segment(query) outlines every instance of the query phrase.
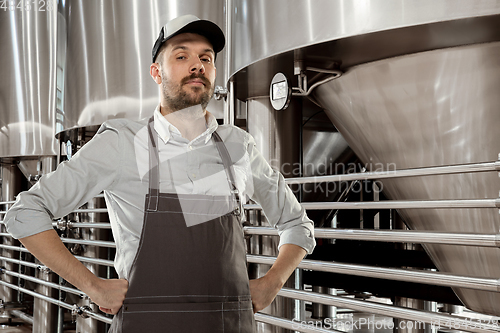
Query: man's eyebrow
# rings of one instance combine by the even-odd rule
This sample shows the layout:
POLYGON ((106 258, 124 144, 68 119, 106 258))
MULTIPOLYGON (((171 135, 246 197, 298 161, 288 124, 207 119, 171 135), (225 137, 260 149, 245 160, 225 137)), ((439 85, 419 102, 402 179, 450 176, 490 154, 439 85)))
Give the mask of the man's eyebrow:
MULTIPOLYGON (((172 52, 178 49, 181 49, 185 51, 189 49, 185 46, 181 45, 178 45, 176 46, 172 49, 172 52)), ((209 48, 206 49, 202 51, 205 53, 212 53, 215 57, 215 53, 213 49, 209 48)))
POLYGON ((207 49, 205 49, 204 52, 207 53, 212 53, 215 57, 215 53, 213 49, 209 48, 207 49))

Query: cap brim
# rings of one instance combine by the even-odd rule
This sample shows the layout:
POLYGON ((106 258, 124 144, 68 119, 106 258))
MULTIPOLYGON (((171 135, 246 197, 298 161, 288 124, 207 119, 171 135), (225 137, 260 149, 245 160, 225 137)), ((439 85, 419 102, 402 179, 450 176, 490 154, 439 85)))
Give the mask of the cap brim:
POLYGON ((225 38, 224 34, 217 24, 207 20, 198 20, 189 23, 175 32, 169 35, 164 37, 164 28, 161 30, 159 38, 157 39, 153 48, 153 63, 155 60, 160 48, 164 42, 173 37, 183 33, 195 33, 204 36, 212 45, 215 55, 219 52, 224 48, 225 44, 225 38))

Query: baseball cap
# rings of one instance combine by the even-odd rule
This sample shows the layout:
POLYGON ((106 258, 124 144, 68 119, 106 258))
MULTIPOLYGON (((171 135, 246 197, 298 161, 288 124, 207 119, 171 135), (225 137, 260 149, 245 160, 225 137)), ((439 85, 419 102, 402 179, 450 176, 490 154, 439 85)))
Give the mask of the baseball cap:
POLYGON ((161 29, 158 37, 152 49, 152 60, 154 62, 163 43, 173 37, 182 33, 195 33, 206 37, 212 45, 215 53, 216 54, 224 48, 225 42, 224 34, 217 24, 207 20, 202 20, 193 15, 184 15, 173 19, 165 24, 161 29))

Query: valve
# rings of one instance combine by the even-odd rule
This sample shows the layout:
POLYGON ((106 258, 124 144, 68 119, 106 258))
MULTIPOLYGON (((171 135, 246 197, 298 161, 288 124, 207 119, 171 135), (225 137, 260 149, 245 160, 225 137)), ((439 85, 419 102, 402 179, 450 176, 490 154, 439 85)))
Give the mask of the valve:
POLYGON ((227 98, 228 90, 225 88, 221 86, 216 86, 214 89, 214 98, 217 100, 221 100, 222 98, 226 99, 227 98))
POLYGON ((79 306, 76 304, 74 304, 71 310, 72 317, 72 321, 75 322, 77 318, 77 317, 88 318, 89 318, 88 312, 91 312, 91 308, 88 306, 79 306))

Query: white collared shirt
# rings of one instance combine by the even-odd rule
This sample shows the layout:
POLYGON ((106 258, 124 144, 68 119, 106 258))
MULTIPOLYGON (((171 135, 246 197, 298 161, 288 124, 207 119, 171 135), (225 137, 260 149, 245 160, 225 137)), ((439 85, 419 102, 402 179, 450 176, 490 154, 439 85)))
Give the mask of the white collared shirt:
MULTIPOLYGON (((128 274, 139 244, 144 216, 144 199, 149 186, 148 172, 149 166, 147 120, 135 121, 124 119, 116 119, 105 122, 94 137, 68 161, 60 164, 55 172, 45 175, 29 191, 21 193, 5 217, 4 222, 9 232, 16 238, 23 238, 52 228, 52 219, 64 216, 104 191, 111 225, 117 248, 114 266, 120 278, 128 278, 128 274)), ((229 195, 230 188, 220 157, 214 151, 212 133, 216 130, 223 140, 234 164, 236 184, 242 198, 248 197, 260 204, 270 224, 279 230, 280 244, 296 244, 311 253, 315 245, 312 223, 279 172, 272 169, 256 148, 253 137, 243 130, 231 125, 218 125, 214 116, 209 114, 206 130, 191 142, 181 136, 179 130, 165 119, 157 109, 154 114, 155 120, 154 128, 159 137, 158 146, 160 161, 160 191, 167 192, 174 188, 177 193, 186 194, 229 195)))

